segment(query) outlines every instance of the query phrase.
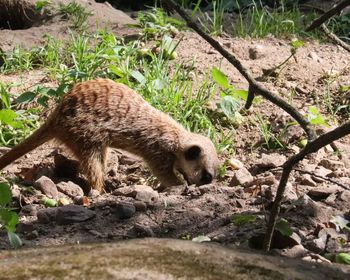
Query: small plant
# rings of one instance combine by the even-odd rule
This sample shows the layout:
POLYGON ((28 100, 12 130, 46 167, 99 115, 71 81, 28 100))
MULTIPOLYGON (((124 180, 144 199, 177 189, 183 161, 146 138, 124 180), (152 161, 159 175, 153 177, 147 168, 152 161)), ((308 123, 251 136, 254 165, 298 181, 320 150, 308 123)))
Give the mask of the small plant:
POLYGON ((86 27, 86 22, 88 18, 88 17, 92 15, 92 13, 88 11, 85 7, 75 1, 72 1, 67 4, 61 3, 59 4, 58 11, 67 19, 72 23, 72 27, 75 29, 85 29, 86 27))
POLYGON ((284 149, 286 149, 286 147, 282 141, 280 139, 284 132, 283 130, 278 133, 277 136, 273 129, 272 125, 261 116, 258 113, 257 118, 256 117, 257 123, 256 124, 260 131, 263 137, 264 142, 264 146, 269 150, 284 149))
POLYGON ((157 8, 153 8, 149 11, 143 12, 139 12, 137 17, 138 23, 136 26, 143 28, 143 33, 145 38, 158 38, 164 36, 165 34, 169 34, 176 35, 179 31, 179 29, 183 29, 185 26, 185 22, 167 16, 163 9, 157 8))
POLYGON ((19 248, 22 244, 22 242, 15 232, 19 219, 17 213, 12 210, 14 210, 11 206, 12 196, 9 184, 1 181, 0 186, 0 229, 3 228, 7 231, 9 240, 12 247, 19 248))

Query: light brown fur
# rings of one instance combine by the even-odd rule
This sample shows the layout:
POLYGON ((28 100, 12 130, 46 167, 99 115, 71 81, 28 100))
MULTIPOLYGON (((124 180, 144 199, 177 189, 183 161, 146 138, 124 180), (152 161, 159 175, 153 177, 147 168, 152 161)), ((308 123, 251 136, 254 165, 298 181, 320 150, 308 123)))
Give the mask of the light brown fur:
POLYGON ((51 139, 59 140, 69 148, 81 163, 81 167, 88 180, 91 187, 100 191, 103 189, 108 147, 123 149, 142 157, 149 166, 152 172, 161 182, 165 186, 177 185, 181 183, 174 171, 180 171, 189 183, 199 185, 210 182, 216 176, 218 165, 218 158, 213 144, 207 137, 189 132, 169 116, 152 107, 138 94, 126 86, 107 79, 97 79, 76 84, 69 93, 64 96, 61 101, 45 123, 29 137, 0 158, 0 170, 18 158, 51 139))

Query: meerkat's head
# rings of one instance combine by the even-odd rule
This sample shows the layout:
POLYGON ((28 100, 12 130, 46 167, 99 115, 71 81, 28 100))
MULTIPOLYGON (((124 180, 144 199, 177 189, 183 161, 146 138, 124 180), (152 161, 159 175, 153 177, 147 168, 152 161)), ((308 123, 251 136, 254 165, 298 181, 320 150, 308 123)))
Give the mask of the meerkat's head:
POLYGON ((186 181, 190 184, 196 184, 197 186, 211 183, 217 175, 219 164, 219 162, 216 150, 211 140, 204 136, 198 134, 190 133, 183 141, 180 148, 176 154, 176 159, 173 166, 174 170, 180 172, 183 176, 186 181))

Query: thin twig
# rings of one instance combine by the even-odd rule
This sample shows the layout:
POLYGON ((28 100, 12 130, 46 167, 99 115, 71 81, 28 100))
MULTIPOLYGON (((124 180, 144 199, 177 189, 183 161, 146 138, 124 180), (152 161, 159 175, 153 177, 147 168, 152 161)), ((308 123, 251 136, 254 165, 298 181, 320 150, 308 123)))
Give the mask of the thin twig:
POLYGON ((267 231, 265 237, 264 244, 264 248, 266 251, 270 251, 271 242, 276 223, 280 210, 281 204, 290 173, 293 169, 294 165, 303 159, 307 155, 313 153, 335 141, 349 134, 350 134, 350 122, 348 122, 343 125, 331 131, 320 136, 313 141, 308 143, 298 154, 294 155, 287 160, 283 165, 283 170, 281 178, 279 184, 274 202, 272 208, 271 213, 267 227, 267 231))
POLYGON ((330 39, 336 44, 340 46, 349 52, 350 52, 350 45, 349 45, 340 39, 333 33, 327 28, 325 24, 322 24, 320 28, 326 35, 329 39, 330 39))
MULTIPOLYGON (((308 174, 312 176, 316 177, 334 184, 337 185, 342 188, 346 190, 350 190, 350 186, 347 186, 331 178, 319 175, 313 172, 297 168, 293 168, 293 171, 300 172, 298 173, 308 174)), ((281 167, 277 167, 273 169, 268 170, 271 172, 274 172, 283 170, 283 168, 281 167)))
POLYGON ((172 0, 163 0, 163 3, 166 3, 166 6, 172 10, 175 10, 187 23, 187 25, 195 31, 214 48, 236 68, 244 77, 248 81, 249 85, 250 97, 247 107, 251 104, 252 93, 259 94, 288 113, 290 115, 299 123, 306 133, 310 142, 316 138, 316 134, 309 121, 304 118, 296 109, 285 101, 256 81, 253 77, 249 71, 236 57, 221 46, 220 43, 203 31, 191 18, 181 6, 176 3, 172 0))
POLYGON ((306 28, 307 33, 308 32, 311 31, 316 28, 323 24, 326 21, 343 10, 346 7, 350 5, 350 0, 344 0, 337 5, 332 8, 326 12, 318 18, 312 22, 310 26, 306 28))

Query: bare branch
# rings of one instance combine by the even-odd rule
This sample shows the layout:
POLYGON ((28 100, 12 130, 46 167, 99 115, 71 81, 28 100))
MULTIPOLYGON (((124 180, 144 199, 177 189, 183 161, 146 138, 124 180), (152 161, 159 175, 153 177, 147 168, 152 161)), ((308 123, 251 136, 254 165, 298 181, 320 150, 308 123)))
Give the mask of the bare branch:
POLYGON ((323 23, 329 19, 333 16, 340 12, 346 7, 350 5, 350 0, 344 0, 337 5, 326 12, 318 18, 312 22, 310 26, 306 28, 306 31, 311 31, 316 28, 323 24, 323 23))
POLYGON ((335 44, 337 44, 342 47, 349 52, 350 52, 350 45, 349 45, 340 39, 333 33, 327 28, 325 24, 322 24, 320 28, 325 33, 328 38, 332 40, 335 44))
POLYGON ((280 210, 281 204, 289 176, 295 164, 302 160, 307 155, 315 152, 319 150, 319 149, 328 145, 334 141, 339 139, 349 134, 350 134, 350 122, 349 122, 331 131, 320 136, 313 141, 308 143, 303 150, 302 150, 297 154, 289 158, 283 165, 283 170, 271 212, 267 227, 267 231, 265 237, 264 244, 264 248, 267 252, 270 250, 271 242, 276 223, 280 210))
POLYGON ((256 81, 251 74, 248 69, 244 67, 240 61, 232 54, 222 47, 219 42, 214 39, 203 31, 191 18, 184 10, 183 8, 172 0, 162 0, 170 10, 174 10, 186 21, 188 26, 194 30, 234 66, 244 77, 248 81, 249 85, 249 98, 246 107, 250 107, 253 98, 253 94, 259 94, 288 113, 290 115, 299 123, 306 133, 310 141, 316 139, 316 134, 309 121, 304 118, 296 109, 285 101, 256 81))

